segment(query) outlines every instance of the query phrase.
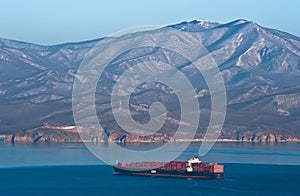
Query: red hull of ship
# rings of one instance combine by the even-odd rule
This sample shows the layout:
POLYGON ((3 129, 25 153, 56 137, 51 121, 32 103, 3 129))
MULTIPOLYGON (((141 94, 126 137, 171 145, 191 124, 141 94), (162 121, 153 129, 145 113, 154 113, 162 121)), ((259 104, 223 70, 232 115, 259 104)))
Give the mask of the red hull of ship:
POLYGON ((222 177, 224 173, 224 166, 216 163, 210 163, 196 162, 198 163, 187 162, 173 161, 169 163, 155 162, 122 162, 117 164, 114 168, 115 174, 120 175, 127 175, 148 176, 171 177, 196 178, 202 178, 217 179, 222 177))

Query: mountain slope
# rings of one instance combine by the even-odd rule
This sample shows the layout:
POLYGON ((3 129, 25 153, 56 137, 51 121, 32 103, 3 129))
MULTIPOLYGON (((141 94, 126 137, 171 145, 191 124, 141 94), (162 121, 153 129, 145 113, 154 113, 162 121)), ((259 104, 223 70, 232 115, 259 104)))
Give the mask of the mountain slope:
MULTIPOLYGON (((255 23, 244 20, 238 20, 224 24, 201 20, 197 20, 169 26, 190 33, 202 42, 217 62, 221 71, 226 85, 228 100, 228 109, 222 137, 233 138, 238 134, 243 135, 247 134, 254 135, 272 132, 282 135, 300 136, 298 128, 300 124, 300 66, 300 38, 287 33, 262 27, 255 23)), ((41 126, 45 123, 69 125, 73 124, 71 101, 72 85, 76 71, 86 53, 98 43, 101 39, 84 42, 64 44, 53 46, 43 46, 4 39, 0 39, 0 133, 9 133, 41 126)), ((157 91, 162 87, 156 87, 150 91, 142 91, 135 96, 135 103, 132 107, 138 120, 147 122, 147 112, 143 111, 142 103, 145 99, 149 104, 161 96, 168 97, 172 95, 161 94, 157 91)), ((210 113, 209 100, 205 87, 200 85, 195 90, 201 95, 199 99, 203 114, 202 123, 207 126, 207 117, 210 113)), ((107 119, 108 131, 119 130, 109 111, 107 103, 99 102, 99 116, 107 119)), ((166 55, 163 51, 149 51, 138 55, 141 61, 151 55, 161 58, 166 55)), ((169 134, 174 126, 170 125, 161 131, 169 134)), ((188 72, 192 80, 198 81, 202 79, 194 76, 193 72, 188 72)), ((203 134, 200 126, 199 137, 203 134)), ((171 101, 170 108, 174 107, 171 101)), ((112 76, 107 74, 109 80, 112 76)), ((120 70, 119 65, 115 67, 120 70)))

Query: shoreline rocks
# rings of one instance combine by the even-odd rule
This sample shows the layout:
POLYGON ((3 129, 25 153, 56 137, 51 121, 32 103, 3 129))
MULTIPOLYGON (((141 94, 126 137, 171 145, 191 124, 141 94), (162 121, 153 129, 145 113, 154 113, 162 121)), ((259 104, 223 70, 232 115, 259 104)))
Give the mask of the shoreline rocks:
MULTIPOLYGON (((82 132, 83 130, 74 126, 51 126, 47 124, 44 126, 24 131, 20 131, 12 134, 0 134, 0 142, 21 143, 53 143, 76 142, 84 142, 80 136, 79 132, 82 132)), ((148 136, 138 136, 114 131, 114 132, 107 133, 108 137, 103 137, 106 135, 99 131, 100 132, 85 131, 86 137, 87 138, 85 141, 97 143, 106 141, 122 143, 131 143, 154 142, 167 142, 172 141, 183 142, 187 141, 200 142, 204 139, 200 136, 192 140, 185 139, 184 137, 176 140, 172 137, 164 133, 158 133, 154 135, 148 136)), ((230 142, 265 143, 288 142, 300 142, 300 138, 295 136, 289 135, 278 134, 273 132, 266 132, 258 134, 257 133, 243 132, 235 133, 237 132, 226 132, 222 132, 217 142, 230 142)))

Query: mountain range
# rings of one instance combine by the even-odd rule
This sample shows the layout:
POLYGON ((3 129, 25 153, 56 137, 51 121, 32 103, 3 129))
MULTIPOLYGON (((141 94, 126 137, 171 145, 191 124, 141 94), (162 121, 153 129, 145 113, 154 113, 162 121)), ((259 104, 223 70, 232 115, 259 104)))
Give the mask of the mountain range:
MULTIPOLYGON (((300 38, 291 34, 277 30, 263 27, 253 22, 245 20, 237 20, 227 23, 220 23, 203 20, 195 20, 168 26, 185 32, 193 34, 207 49, 218 65, 224 79, 227 95, 227 113, 223 129, 220 137, 226 139, 260 140, 262 136, 280 139, 300 137, 300 38)), ((5 39, 0 39, 0 134, 12 134, 21 133, 41 127, 45 128, 45 124, 64 126, 74 125, 72 110, 72 91, 75 74, 85 56, 102 38, 95 40, 49 46, 44 46, 5 39)), ((135 95, 135 106, 136 118, 141 121, 146 121, 148 117, 142 110, 142 101, 152 102, 156 100, 153 96, 162 96, 156 88, 135 95)), ((110 113, 104 103, 99 102, 99 118, 105 119, 108 133, 122 132, 113 120, 110 113)), ((205 86, 198 86, 196 91, 199 95, 200 104, 203 109, 203 120, 204 128, 209 112, 209 100, 205 86)), ((161 132, 167 135, 172 135, 171 131, 172 125, 167 125, 161 132)), ((164 51, 150 51, 151 54, 159 58, 164 51)), ((200 139, 204 134, 200 126, 198 136, 200 139)), ((139 53, 139 57, 149 55, 149 51, 145 51, 145 55, 139 53)), ((190 72, 192 80, 198 79, 190 72)), ((118 63, 116 68, 121 68, 118 63)), ((173 95, 163 95, 168 97, 173 95)))

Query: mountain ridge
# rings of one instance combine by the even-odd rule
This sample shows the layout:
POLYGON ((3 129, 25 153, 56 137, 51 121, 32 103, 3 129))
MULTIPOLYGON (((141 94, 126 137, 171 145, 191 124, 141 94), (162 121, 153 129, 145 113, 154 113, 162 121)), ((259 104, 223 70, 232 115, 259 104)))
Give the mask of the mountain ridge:
MULTIPOLYGON (((225 138, 230 136, 229 140, 233 137, 231 133, 238 132, 245 133, 250 130, 253 135, 265 131, 266 133, 272 131, 276 134, 283 131, 294 137, 300 136, 300 131, 296 128, 300 126, 300 105, 297 101, 300 97, 300 38, 291 34, 276 30, 263 27, 247 20, 240 19, 227 23, 219 23, 202 20, 195 20, 167 26, 192 34, 206 47, 219 66, 226 85, 228 101, 228 113, 225 122, 223 134, 225 138)), ((80 42, 76 42, 47 46, 5 39, 0 39, 0 110, 0 133, 14 133, 20 131, 24 131, 47 124, 74 125, 72 114, 71 101, 72 84, 77 70, 86 53, 97 44, 102 38, 80 42)), ((208 102, 206 93, 199 98, 203 105, 208 102)), ((116 126, 112 123, 109 127, 110 132, 116 131, 116 126)), ((204 92, 206 88, 198 87, 197 92, 204 92)), ((158 51, 155 55, 159 56, 164 52, 158 51)), ((192 80, 199 80, 196 78, 191 76, 192 80)), ((140 111, 136 111, 137 115, 141 115, 140 111)), ((209 108, 204 107, 209 113, 209 108)), ((165 129, 163 133, 169 133, 165 129)))

